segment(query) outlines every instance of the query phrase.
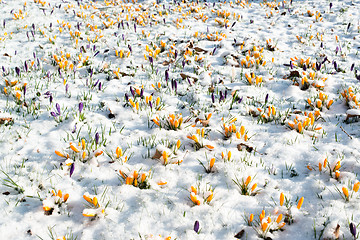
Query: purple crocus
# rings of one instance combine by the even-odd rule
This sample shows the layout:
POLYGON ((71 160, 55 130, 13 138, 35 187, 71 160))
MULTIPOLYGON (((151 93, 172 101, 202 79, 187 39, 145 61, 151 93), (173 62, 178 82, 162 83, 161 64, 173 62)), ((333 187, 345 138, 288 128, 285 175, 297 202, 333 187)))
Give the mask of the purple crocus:
POLYGON ((102 84, 103 83, 99 82, 98 89, 100 92, 102 89, 102 84))
POLYGON ((355 66, 355 63, 354 62, 351 66, 350 71, 354 71, 353 70, 355 66))
POLYGON ((19 67, 15 67, 15 69, 17 76, 20 76, 20 68, 19 67))
POLYGON ((126 92, 125 95, 125 99, 127 103, 129 100, 128 94, 126 92))
POLYGON ((77 125, 76 122, 72 131, 72 133, 75 133, 77 128, 77 125))
POLYGON ((149 61, 152 66, 153 63, 153 57, 149 56, 149 61))
POLYGON ((133 97, 134 97, 135 93, 135 92, 132 86, 130 86, 130 91, 133 97))
POLYGON ((80 102, 79 105, 79 113, 81 113, 83 109, 83 102, 80 102))
POLYGON ((355 240, 356 238, 356 227, 354 223, 350 223, 350 227, 349 225, 350 229, 350 231, 354 238, 355 240))
POLYGON ((238 101, 238 105, 239 104, 242 102, 243 98, 242 96, 238 101))
POLYGON ((267 104, 269 95, 270 94, 266 94, 265 99, 265 104, 267 104))
POLYGON ((333 7, 332 1, 329 5, 329 8, 331 12, 332 5, 333 7))
POLYGON ((177 82, 178 81, 174 80, 174 84, 175 92, 177 92, 177 82))
POLYGON ((96 132, 95 137, 95 144, 98 145, 99 141, 99 137, 100 137, 98 132, 96 132))
POLYGON ((358 76, 357 74, 357 70, 355 68, 355 75, 356 79, 360 81, 360 73, 358 76))
POLYGON ((28 68, 27 61, 24 62, 24 67, 26 73, 28 70, 28 68))
POLYGON ((65 90, 66 94, 68 93, 69 85, 70 84, 66 84, 65 86, 65 90))
POLYGON ((224 97, 222 91, 220 91, 219 95, 220 93, 219 104, 223 99, 224 97))
POLYGON ((318 72, 321 68, 321 65, 323 64, 316 62, 316 69, 318 72))
POLYGON ((153 102, 149 101, 149 105, 152 110, 152 103, 153 102))
POLYGON ((74 163, 72 163, 70 167, 70 177, 71 177, 73 173, 75 168, 74 163))
POLYGON ((199 222, 197 219, 194 224, 194 231, 197 233, 199 233, 199 222))
POLYGON ((98 79, 93 86, 95 88, 99 82, 101 80, 98 79))
POLYGON ((212 52, 212 55, 214 55, 217 49, 216 47, 215 47, 212 52))
POLYGON ((57 117, 57 114, 53 111, 50 112, 50 113, 52 117, 57 117))
POLYGON ((172 78, 171 83, 171 87, 173 91, 174 89, 174 80, 172 78))
POLYGON ((55 106, 59 116, 60 114, 61 116, 61 111, 59 103, 58 104, 57 102, 55 106))
POLYGON ((169 76, 168 70, 165 70, 165 78, 166 82, 168 82, 169 76))
POLYGON ((211 95, 212 103, 216 102, 215 101, 215 97, 213 92, 211 95))

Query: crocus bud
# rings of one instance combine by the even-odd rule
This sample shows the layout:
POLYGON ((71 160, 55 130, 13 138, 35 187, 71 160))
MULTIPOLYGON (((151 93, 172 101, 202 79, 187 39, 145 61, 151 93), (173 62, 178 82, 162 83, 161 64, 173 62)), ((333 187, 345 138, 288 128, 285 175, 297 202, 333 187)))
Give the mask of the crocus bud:
POLYGON ((56 106, 56 109, 58 113, 58 115, 62 115, 61 114, 60 106, 57 102, 55 106, 56 106))
POLYGON ((79 113, 81 113, 83 109, 83 103, 81 101, 79 104, 79 113))
POLYGON ((197 234, 199 231, 199 221, 196 220, 194 224, 194 230, 197 234))
POLYGON ((15 67, 15 69, 17 76, 20 76, 20 68, 19 67, 15 67))
POLYGON ((354 223, 350 223, 350 230, 351 234, 354 236, 354 240, 356 237, 356 227, 354 223))
POLYGON ((97 145, 99 141, 99 137, 100 137, 98 132, 96 132, 95 137, 95 141, 96 145, 97 145))

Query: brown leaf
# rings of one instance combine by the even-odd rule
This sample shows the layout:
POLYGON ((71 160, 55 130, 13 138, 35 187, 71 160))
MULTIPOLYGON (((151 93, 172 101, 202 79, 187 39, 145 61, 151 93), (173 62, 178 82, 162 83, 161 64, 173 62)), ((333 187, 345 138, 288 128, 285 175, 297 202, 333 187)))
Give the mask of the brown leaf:
POLYGON ((335 238, 339 238, 340 230, 340 226, 338 223, 337 225, 334 232, 335 238))
POLYGON ((207 53, 208 51, 203 49, 199 47, 195 47, 194 50, 197 52, 202 52, 207 53))
POLYGON ((0 124, 3 124, 7 122, 9 123, 13 123, 14 121, 11 117, 5 118, 7 117, 3 118, 0 118, 0 124))
POLYGON ((6 53, 4 54, 3 55, 3 56, 12 57, 8 54, 6 53))
POLYGON ((198 78, 190 76, 186 74, 182 73, 180 73, 180 75, 182 78, 183 79, 190 78, 196 81, 198 80, 198 78))
POLYGON ((166 61, 166 60, 162 63, 165 67, 166 66, 174 62, 173 58, 172 60, 171 58, 170 61, 166 61))
POLYGON ((132 74, 127 73, 123 72, 119 72, 119 74, 121 74, 123 76, 129 76, 133 77, 136 75, 132 73, 132 74))
POLYGON ((253 147, 247 145, 243 143, 241 143, 237 145, 237 147, 238 151, 242 151, 243 149, 244 147, 245 149, 245 150, 249 152, 250 154, 253 150, 253 147))
POLYGON ((156 149, 156 151, 154 155, 153 154, 152 159, 160 159, 161 156, 162 158, 162 153, 156 149))
POLYGON ((243 228, 241 231, 237 233, 234 237, 238 239, 241 239, 243 236, 245 232, 245 231, 243 228))
POLYGON ((211 120, 201 120, 200 118, 200 123, 204 126, 202 127, 207 127, 209 125, 209 121, 211 120))
POLYGON ((297 71, 291 71, 289 77, 300 77, 300 73, 297 71))

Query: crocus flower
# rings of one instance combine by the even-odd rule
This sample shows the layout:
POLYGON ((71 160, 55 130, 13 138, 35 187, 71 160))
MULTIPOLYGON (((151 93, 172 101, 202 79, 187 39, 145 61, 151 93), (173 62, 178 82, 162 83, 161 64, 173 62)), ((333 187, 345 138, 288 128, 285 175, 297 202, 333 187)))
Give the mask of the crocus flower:
POLYGON ((168 70, 165 70, 165 78, 166 82, 168 82, 169 76, 168 70))
POLYGON ((350 223, 350 227, 349 225, 350 229, 351 234, 355 237, 353 238, 356 239, 356 227, 354 223, 350 223))
POLYGON ((71 177, 74 171, 75 165, 74 167, 74 163, 72 163, 70 167, 70 177, 71 177))
POLYGON ((79 113, 81 113, 83 109, 83 103, 81 101, 79 104, 79 113))
POLYGON ((351 66, 350 71, 353 71, 355 64, 354 62, 351 66))
POLYGON ((61 115, 61 111, 60 106, 57 102, 55 106, 56 106, 56 108, 58 115, 61 115))
POLYGON ((15 69, 17 76, 20 76, 20 68, 19 67, 15 67, 15 69))
POLYGON ((96 132, 95 136, 95 140, 96 146, 98 144, 99 140, 99 134, 100 133, 96 132))
POLYGON ((197 234, 199 231, 199 221, 196 220, 194 224, 194 230, 197 234))

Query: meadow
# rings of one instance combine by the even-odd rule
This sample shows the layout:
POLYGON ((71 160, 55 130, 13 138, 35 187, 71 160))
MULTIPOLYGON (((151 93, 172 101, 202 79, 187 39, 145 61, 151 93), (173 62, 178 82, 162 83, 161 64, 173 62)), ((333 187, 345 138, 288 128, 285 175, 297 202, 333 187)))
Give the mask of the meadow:
POLYGON ((78 239, 179 239, 358 239, 360 219, 359 192, 360 154, 359 143, 360 91, 360 0, 279 1, 275 0, 229 1, 93 0, 0 0, 0 210, 0 235, 5 239, 73 240, 78 239))

